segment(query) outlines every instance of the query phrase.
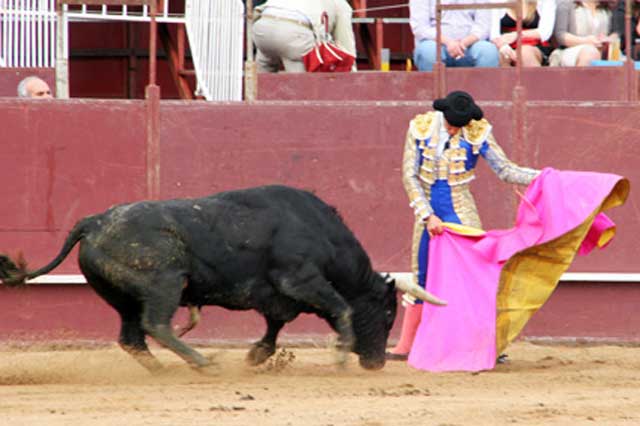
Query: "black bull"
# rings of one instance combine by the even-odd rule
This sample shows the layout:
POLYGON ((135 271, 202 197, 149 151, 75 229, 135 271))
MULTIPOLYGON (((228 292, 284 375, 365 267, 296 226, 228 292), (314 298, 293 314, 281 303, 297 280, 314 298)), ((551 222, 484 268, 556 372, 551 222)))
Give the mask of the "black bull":
MULTIPOLYGON (((17 285, 51 271, 61 263, 76 243, 80 242, 79 265, 89 285, 121 316, 120 346, 152 372, 162 367, 149 351, 144 338, 148 335, 195 367, 206 367, 209 361, 178 338, 171 329, 171 319, 179 306, 217 305, 234 310, 255 309, 266 318, 267 330, 263 338, 252 346, 246 360, 253 365, 261 364, 274 353, 277 336, 282 327, 303 312, 313 313, 326 320, 339 335, 338 348, 343 355, 351 350, 359 355, 360 364, 367 369, 381 368, 385 361, 384 354, 388 336, 396 315, 396 283, 373 270, 368 255, 334 209, 309 192, 281 186, 269 186, 221 193, 206 198, 140 202, 116 206, 101 214, 90 216, 79 221, 70 233, 57 257, 41 269, 29 273, 24 264, 0 255, 0 278, 7 285, 17 285)), ((443 303, 416 286, 404 283, 402 289, 433 303, 443 303)))

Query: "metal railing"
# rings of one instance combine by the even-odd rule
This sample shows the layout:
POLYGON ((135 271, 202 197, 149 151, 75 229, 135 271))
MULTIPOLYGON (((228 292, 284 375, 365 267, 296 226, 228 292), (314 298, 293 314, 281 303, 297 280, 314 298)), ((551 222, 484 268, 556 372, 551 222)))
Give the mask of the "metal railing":
POLYGON ((6 67, 54 67, 56 55, 56 23, 55 0, 0 0, 0 63, 6 67))
MULTIPOLYGON (((115 21, 138 22, 150 22, 150 7, 145 4, 137 6, 133 6, 124 4, 112 5, 107 4, 93 5, 84 3, 80 0, 75 4, 64 4, 64 12, 68 19, 73 22, 92 21, 115 21)), ((170 0, 162 0, 156 17, 157 23, 185 23, 184 13, 170 13, 170 0)))
POLYGON ((197 78, 197 85, 196 94, 208 100, 225 101, 242 101, 243 65, 244 22, 244 6, 241 0, 187 0, 185 14, 186 27, 191 49, 192 58, 197 78))
MULTIPOLYGON (((69 58, 68 31, 69 22, 151 22, 151 8, 148 1, 80 0, 0 0, 0 65, 7 67, 56 67, 57 92, 59 97, 66 97, 68 93, 68 62, 69 58)), ((241 0, 186 0, 184 13, 171 12, 169 0, 161 0, 155 18, 157 23, 184 24, 187 30, 196 77, 196 93, 208 100, 229 101, 242 101, 244 37, 244 6, 241 0)))

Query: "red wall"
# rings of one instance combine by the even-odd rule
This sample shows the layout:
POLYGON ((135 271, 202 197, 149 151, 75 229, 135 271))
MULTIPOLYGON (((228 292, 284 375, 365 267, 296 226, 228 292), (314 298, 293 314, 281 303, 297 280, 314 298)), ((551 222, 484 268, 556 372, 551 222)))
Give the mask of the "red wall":
MULTIPOLYGON (((202 196, 222 190, 271 183, 284 183, 313 190, 339 209, 369 252, 377 269, 407 272, 412 217, 399 177, 405 127, 412 116, 428 108, 428 104, 306 103, 302 106, 283 103, 232 104, 168 101, 161 106, 161 198, 202 196)), ((5 133, 0 150, 4 165, 0 170, 2 182, 12 182, 3 189, 6 208, 0 210, 0 246, 3 251, 23 250, 35 266, 52 259, 72 224, 82 216, 103 210, 115 203, 143 199, 146 191, 144 103, 140 101, 73 101, 40 103, 7 99, 0 101, 0 124, 5 133)), ((535 167, 551 166, 560 169, 577 169, 619 173, 638 181, 640 154, 635 128, 640 111, 639 104, 610 103, 605 106, 575 103, 547 104, 531 102, 527 107, 525 144, 517 150, 512 146, 510 103, 487 103, 482 106, 494 124, 496 137, 515 161, 535 167)), ((627 206, 610 213, 620 226, 618 238, 607 250, 578 261, 572 271, 638 272, 632 249, 640 227, 637 217, 638 194, 633 189, 627 206)), ((515 198, 510 187, 499 182, 482 162, 474 187, 485 228, 509 227, 514 217, 515 198)), ((74 261, 66 261, 57 272, 78 272, 74 261)))
MULTIPOLYGON (((342 101, 362 100, 379 101, 422 101, 434 99, 434 74, 427 72, 365 72, 335 74, 329 73, 301 74, 259 74, 258 83, 258 98, 262 100, 319 100, 342 101)), ((621 67, 590 67, 580 68, 546 67, 542 69, 528 68, 522 69, 521 85, 526 89, 526 98, 531 101, 623 101, 628 99, 629 88, 625 78, 625 69, 621 67)), ((447 68, 445 78, 446 90, 466 90, 479 100, 512 101, 513 90, 517 83, 517 73, 515 68, 447 68)), ((638 80, 638 72, 633 77, 638 80)))
MULTIPOLYGON (((201 102, 163 101, 161 106, 160 171, 162 198, 199 196, 226 189, 270 183, 284 183, 313 190, 338 208, 372 257, 375 267, 385 271, 407 271, 412 217, 400 180, 400 166, 405 127, 412 116, 429 108, 430 102, 260 102, 253 104, 216 104, 201 102)), ((141 101, 31 101, 0 98, 0 127, 3 131, 0 153, 3 206, 0 210, 0 252, 23 250, 33 268, 53 259, 73 222, 85 215, 104 210, 112 204, 142 199, 146 195, 145 103, 141 101)), ((629 177, 633 185, 640 180, 640 150, 637 127, 640 104, 623 102, 594 103, 533 101, 526 104, 525 141, 520 147, 513 146, 511 104, 507 102, 481 102, 487 117, 495 124, 495 135, 511 158, 532 166, 615 172, 629 177)), ((0 338, 43 334, 91 339, 117 335, 116 314, 85 286, 31 286, 24 290, 0 289, 0 338)), ((580 335, 637 338, 638 325, 632 322, 640 291, 637 285, 618 284, 582 287, 564 283, 527 330, 528 335, 580 335)), ((608 249, 577 261, 571 271, 639 272, 635 255, 640 224, 637 213, 640 197, 633 188, 627 205, 610 213, 620 228, 617 237, 608 249)), ((474 188, 486 227, 508 227, 514 216, 515 198, 509 185, 501 184, 482 162, 474 188)), ((210 307, 203 328, 192 336, 206 338, 259 336, 263 329, 260 318, 250 313, 231 313, 210 307)), ((321 322, 307 316, 288 330, 297 335, 329 331, 321 322)), ((55 273, 78 273, 74 253, 55 273)))

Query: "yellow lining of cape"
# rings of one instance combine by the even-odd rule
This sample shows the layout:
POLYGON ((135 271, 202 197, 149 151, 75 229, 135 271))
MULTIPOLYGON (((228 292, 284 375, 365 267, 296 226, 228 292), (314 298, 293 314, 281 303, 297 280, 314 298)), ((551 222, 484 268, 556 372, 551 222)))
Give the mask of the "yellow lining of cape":
POLYGON ((443 226, 451 230, 460 235, 469 236, 482 236, 486 234, 486 231, 476 228, 455 223, 445 222, 444 221, 443 226))
MULTIPOLYGON (((530 318, 550 297, 563 273, 568 269, 598 213, 624 203, 629 194, 630 184, 627 179, 621 179, 597 209, 578 227, 549 242, 528 248, 514 255, 506 262, 501 271, 497 297, 496 340, 496 348, 498 355, 518 336, 530 318)), ((616 229, 612 227, 603 232, 597 245, 601 247, 614 237, 616 229)))

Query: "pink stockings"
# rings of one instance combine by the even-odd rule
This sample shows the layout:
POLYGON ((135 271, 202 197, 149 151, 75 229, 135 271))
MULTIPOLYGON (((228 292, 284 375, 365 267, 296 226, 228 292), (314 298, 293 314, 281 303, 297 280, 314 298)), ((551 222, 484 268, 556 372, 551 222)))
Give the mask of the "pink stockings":
POLYGON ((392 349, 391 353, 396 354, 405 355, 409 353, 421 319, 423 304, 416 304, 412 305, 408 305, 405 309, 401 331, 401 335, 399 341, 394 349, 392 349))

